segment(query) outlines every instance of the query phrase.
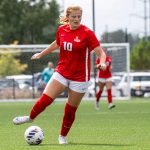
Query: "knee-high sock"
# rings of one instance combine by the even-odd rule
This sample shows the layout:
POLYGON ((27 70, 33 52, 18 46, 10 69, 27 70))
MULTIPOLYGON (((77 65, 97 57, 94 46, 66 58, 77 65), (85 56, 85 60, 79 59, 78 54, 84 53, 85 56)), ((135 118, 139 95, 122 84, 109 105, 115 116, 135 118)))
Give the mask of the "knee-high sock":
POLYGON ((77 108, 77 107, 72 106, 67 103, 66 104, 64 110, 64 115, 62 123, 61 132, 60 130, 60 135, 65 136, 67 135, 75 119, 75 115, 77 108))
POLYGON ((45 108, 53 102, 53 99, 47 95, 45 94, 43 94, 37 101, 32 108, 31 112, 30 113, 30 119, 35 119, 37 115, 39 115, 43 110, 44 112, 45 108))
POLYGON ((102 92, 103 91, 99 90, 96 95, 96 101, 99 102, 102 92))
POLYGON ((112 103, 112 93, 111 89, 109 89, 107 90, 108 98, 108 103, 112 103))

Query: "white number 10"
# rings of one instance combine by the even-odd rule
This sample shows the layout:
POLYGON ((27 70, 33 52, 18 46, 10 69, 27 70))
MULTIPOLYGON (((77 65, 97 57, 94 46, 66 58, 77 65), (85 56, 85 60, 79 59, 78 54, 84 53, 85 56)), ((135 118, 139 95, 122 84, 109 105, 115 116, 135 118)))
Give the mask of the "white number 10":
POLYGON ((63 42, 64 44, 64 50, 71 51, 72 51, 72 43, 68 42, 63 42))

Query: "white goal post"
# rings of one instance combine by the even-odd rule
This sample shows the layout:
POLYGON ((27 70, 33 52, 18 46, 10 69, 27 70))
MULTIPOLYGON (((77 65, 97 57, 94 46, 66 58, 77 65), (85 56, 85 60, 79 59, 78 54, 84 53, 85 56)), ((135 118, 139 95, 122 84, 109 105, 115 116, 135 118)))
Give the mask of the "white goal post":
MULTIPOLYGON (((115 77, 122 76, 123 74, 127 74, 127 80, 128 88, 130 86, 129 80, 130 66, 130 47, 129 43, 103 43, 100 45, 104 48, 108 48, 107 49, 108 54, 112 57, 112 72, 115 80, 115 77)), ((39 52, 45 48, 48 47, 48 44, 44 44, 46 45, 0 45, 0 55, 2 55, 4 53, 29 53, 33 54, 34 53, 39 52)), ((128 99, 130 98, 130 88, 127 89, 127 90, 126 94, 122 94, 118 93, 121 92, 118 90, 117 92, 113 90, 113 96, 117 99, 123 98, 128 99)), ((95 58, 95 54, 93 53, 91 53, 91 77, 95 77, 92 75, 94 74, 95 58)), ((87 97, 94 97, 95 95, 94 90, 91 86, 87 94, 86 93, 87 97)), ((59 50, 55 51, 53 52, 59 54, 59 50)), ((103 96, 105 96, 106 93, 104 92, 103 96)), ((93 86, 95 89, 96 84, 93 86)), ((55 59, 58 59, 58 57, 55 57, 55 59)), ((114 85, 113 88, 116 88, 114 85)))

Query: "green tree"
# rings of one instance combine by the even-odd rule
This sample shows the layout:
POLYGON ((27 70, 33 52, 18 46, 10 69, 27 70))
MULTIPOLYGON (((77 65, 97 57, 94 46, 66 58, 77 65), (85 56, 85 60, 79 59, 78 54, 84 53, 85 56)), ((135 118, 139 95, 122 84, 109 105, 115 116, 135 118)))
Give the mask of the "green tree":
POLYGON ((14 75, 22 73, 27 67, 27 65, 25 64, 21 64, 19 60, 15 58, 18 54, 16 53, 11 54, 13 53, 4 53, 0 55, 0 69, 1 67, 0 71, 0 75, 1 77, 5 77, 7 75, 14 75))
POLYGON ((150 70, 150 56, 149 58, 150 54, 150 41, 147 41, 142 39, 139 43, 134 46, 131 52, 130 58, 131 64, 131 69, 136 70, 150 70))
POLYGON ((52 0, 49 2, 46 0, 41 0, 38 2, 31 0, 26 1, 24 0, 1 0, 0 3, 0 21, 1 19, 0 28, 0 44, 9 44, 16 40, 19 41, 19 44, 42 44, 49 43, 53 40, 55 39, 55 34, 54 34, 58 25, 59 11, 59 6, 56 2, 56 0, 52 0))
POLYGON ((139 41, 139 37, 136 35, 129 34, 124 31, 120 29, 120 30, 115 31, 111 32, 105 32, 103 33, 100 41, 104 43, 122 43, 129 42, 130 44, 131 50, 135 43, 137 43, 139 41))
MULTIPOLYGON (((55 38, 55 36, 56 30, 59 24, 58 22, 59 14, 59 6, 56 2, 56 0, 50 0, 52 1, 44 0, 37 1, 33 0, 1 0, 0 3, 0 44, 7 44, 14 43, 14 41, 18 41, 20 45, 21 44, 48 44, 52 42, 55 38)), ((32 62, 30 59, 31 55, 31 53, 21 53, 20 55, 16 56, 12 56, 11 60, 14 62, 14 72, 10 70, 6 63, 1 62, 3 67, 4 72, 1 69, 0 75, 11 74, 25 73, 29 73, 30 74, 34 72, 41 71, 50 58, 51 57, 44 57, 44 60, 39 63, 39 61, 32 62), (21 61, 18 63, 25 64, 27 63, 28 68, 17 71, 15 69, 20 67, 15 67, 15 62, 18 62, 19 59, 21 61), (36 67, 32 66, 36 64, 36 67), (8 72, 11 71, 10 73, 8 72)), ((9 64, 13 65, 13 62, 9 64)))

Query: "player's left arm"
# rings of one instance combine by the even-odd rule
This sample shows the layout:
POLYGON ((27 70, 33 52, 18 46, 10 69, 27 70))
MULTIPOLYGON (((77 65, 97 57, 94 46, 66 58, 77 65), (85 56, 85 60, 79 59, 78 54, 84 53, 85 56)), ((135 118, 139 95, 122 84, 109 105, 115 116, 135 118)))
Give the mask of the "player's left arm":
POLYGON ((112 71, 112 59, 109 55, 110 59, 110 65, 109 70, 112 71))
POLYGON ((111 65, 109 70, 112 71, 112 65, 111 65))
POLYGON ((99 57, 100 58, 100 62, 101 63, 97 64, 97 68, 103 70, 107 69, 106 68, 105 59, 106 61, 106 55, 102 48, 103 47, 97 46, 98 47, 94 48, 94 50, 98 58, 99 57))

